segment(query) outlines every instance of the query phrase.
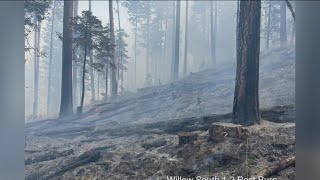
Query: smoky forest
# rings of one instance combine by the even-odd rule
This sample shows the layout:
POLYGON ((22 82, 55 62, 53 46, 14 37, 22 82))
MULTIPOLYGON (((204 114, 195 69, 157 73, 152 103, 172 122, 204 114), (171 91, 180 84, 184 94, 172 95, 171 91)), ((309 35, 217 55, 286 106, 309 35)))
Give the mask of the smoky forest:
POLYGON ((223 1, 174 0, 170 1, 145 0, 141 1, 109 0, 25 0, 25 180, 32 180, 166 180, 295 180, 295 2, 290 0, 245 0, 223 1))

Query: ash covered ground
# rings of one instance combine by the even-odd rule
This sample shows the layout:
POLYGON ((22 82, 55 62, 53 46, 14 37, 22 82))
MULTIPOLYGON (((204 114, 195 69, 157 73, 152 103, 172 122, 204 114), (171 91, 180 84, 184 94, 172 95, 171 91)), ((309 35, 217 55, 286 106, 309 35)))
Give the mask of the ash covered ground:
MULTIPOLYGON (((171 176, 192 177, 200 176, 208 178, 212 176, 222 177, 241 176, 254 176, 278 165, 283 160, 294 155, 295 116, 294 111, 295 83, 295 60, 293 48, 284 48, 262 53, 260 63, 260 83, 259 88, 261 115, 263 120, 261 124, 249 127, 251 134, 246 140, 226 137, 223 142, 215 143, 208 141, 208 127, 215 122, 231 122, 231 117, 235 79, 236 63, 221 64, 214 68, 192 74, 180 80, 169 84, 141 89, 136 93, 128 93, 114 101, 101 102, 91 107, 89 111, 80 116, 76 116, 66 119, 52 119, 26 123, 26 179, 34 180, 43 179, 81 179, 85 180, 122 179, 166 179, 171 176), (191 132, 199 134, 198 140, 192 143, 183 145, 178 144, 178 132, 191 132)), ((290 165, 277 171, 269 176, 280 180, 295 179, 294 165, 290 165)))

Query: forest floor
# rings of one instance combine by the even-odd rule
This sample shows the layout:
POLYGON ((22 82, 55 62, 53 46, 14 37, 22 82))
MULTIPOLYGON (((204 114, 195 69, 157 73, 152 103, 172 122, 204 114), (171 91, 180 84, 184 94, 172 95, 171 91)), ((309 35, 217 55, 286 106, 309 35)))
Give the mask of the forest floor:
MULTIPOLYGON (((294 156, 295 115, 294 111, 295 83, 295 53, 293 48, 275 49, 261 54, 260 75, 260 103, 262 123, 248 128, 252 135, 247 140, 226 137, 223 142, 218 143, 208 142, 208 126, 215 122, 231 122, 231 115, 233 98, 236 63, 221 64, 214 68, 192 74, 178 81, 163 85, 141 89, 136 93, 128 93, 114 101, 104 102, 95 105, 87 112, 81 116, 76 116, 66 119, 52 119, 26 123, 25 131, 26 135, 26 179, 34 180, 47 179, 82 179, 86 180, 123 179, 166 179, 171 176, 192 177, 200 176, 208 178, 212 176, 222 177, 253 176, 260 174, 266 170, 279 166, 283 160, 294 156), (197 133, 199 137, 193 144, 178 145, 178 133, 187 131, 197 133)), ((276 171, 269 176, 282 180, 294 179, 294 164, 276 171)))

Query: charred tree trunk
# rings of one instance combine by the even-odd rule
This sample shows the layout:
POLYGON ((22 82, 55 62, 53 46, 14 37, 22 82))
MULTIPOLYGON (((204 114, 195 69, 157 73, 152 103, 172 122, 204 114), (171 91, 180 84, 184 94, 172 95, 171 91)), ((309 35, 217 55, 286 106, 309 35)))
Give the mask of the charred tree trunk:
POLYGON ((216 61, 215 56, 214 52, 215 54, 215 42, 214 44, 215 40, 214 27, 213 9, 213 1, 210 1, 210 24, 211 36, 210 34, 211 40, 211 60, 213 65, 215 65, 216 61))
MULTIPOLYGON (((78 77, 77 78, 78 71, 77 69, 78 65, 77 58, 77 52, 74 47, 73 50, 73 81, 72 79, 73 83, 73 97, 74 95, 73 102, 74 106, 77 106, 78 102, 77 99, 78 101, 77 95, 77 91, 78 77)), ((78 15, 78 0, 74 0, 74 8, 73 17, 79 16, 78 15)), ((74 32, 73 36, 75 37, 76 35, 74 32)))
POLYGON ((109 0, 109 16, 110 20, 111 42, 112 50, 111 48, 112 54, 112 59, 111 76, 111 96, 112 98, 116 98, 118 93, 118 84, 117 71, 118 65, 116 57, 115 48, 115 34, 114 27, 113 10, 113 1, 111 0, 109 0))
POLYGON ((90 76, 90 81, 91 97, 91 103, 94 103, 95 99, 95 89, 94 80, 95 82, 94 77, 94 70, 92 65, 93 63, 92 52, 93 51, 89 50, 90 62, 89 70, 90 76))
POLYGON ((187 63, 188 47, 188 1, 184 1, 186 2, 186 7, 185 22, 185 41, 184 56, 184 68, 183 73, 185 77, 187 73, 187 63))
POLYGON ((171 1, 173 2, 173 11, 172 20, 173 18, 172 31, 173 31, 172 34, 172 52, 171 56, 172 55, 171 59, 170 68, 171 69, 170 72, 170 79, 173 80, 174 78, 174 71, 175 55, 175 37, 174 39, 175 35, 175 23, 176 25, 175 18, 175 1, 171 1))
MULTIPOLYGON (((92 55, 92 51, 90 50, 89 50, 90 66, 89 65, 90 81, 91 97, 91 102, 93 103, 95 100, 95 91, 94 76, 94 70, 92 65, 93 63, 92 55)), ((92 2, 93 1, 89 0, 89 11, 92 12, 92 2)), ((90 27, 89 27, 90 29, 92 28, 90 27)), ((91 36, 91 34, 88 35, 91 36)))
POLYGON ((180 45, 179 41, 180 35, 180 11, 181 1, 179 0, 177 0, 177 4, 176 19, 175 37, 175 51, 174 72, 174 80, 177 80, 179 77, 179 49, 180 45))
MULTIPOLYGON (((146 52, 146 76, 147 78, 150 73, 150 42, 149 44, 150 38, 150 30, 149 25, 150 27, 150 6, 147 8, 149 8, 147 14, 147 41, 146 45, 147 43, 146 52)), ((149 0, 148 2, 150 3, 149 0)))
POLYGON ((214 57, 213 57, 215 61, 214 60, 215 64, 217 60, 217 50, 216 52, 217 44, 217 36, 218 38, 217 33, 217 28, 218 16, 218 12, 217 1, 215 1, 215 11, 214 9, 215 13, 215 19, 214 30, 214 34, 216 38, 214 40, 214 46, 213 51, 214 57))
POLYGON ((287 29, 286 24, 287 26, 286 19, 286 3, 285 1, 281 1, 280 4, 280 43, 281 47, 285 46, 287 43, 287 29))
POLYGON ((51 112, 51 96, 52 92, 51 91, 52 86, 51 88, 52 74, 52 65, 53 47, 53 41, 54 27, 55 15, 56 1, 54 1, 53 6, 52 15, 51 24, 50 41, 50 48, 49 53, 50 53, 49 57, 48 68, 48 76, 47 97, 47 116, 49 116, 51 112))
POLYGON ((34 60, 35 58, 34 65, 34 95, 33 112, 33 119, 36 119, 38 114, 38 104, 39 86, 39 70, 40 52, 40 37, 41 31, 40 33, 41 27, 41 22, 40 20, 36 20, 35 35, 35 51, 34 56, 35 54, 34 60))
POLYGON ((295 22, 293 22, 292 27, 291 37, 290 40, 292 44, 296 44, 294 43, 295 41, 295 30, 296 32, 295 22))
MULTIPOLYGON (((78 115, 79 114, 82 114, 83 110, 84 99, 85 91, 85 75, 86 69, 87 53, 87 42, 85 42, 84 49, 84 53, 82 69, 82 84, 81 99, 80 106, 77 110, 78 115)), ((88 33, 86 29, 85 35, 85 39, 87 39, 88 33)))
POLYGON ((119 35, 118 40, 118 47, 119 53, 120 67, 118 69, 118 78, 120 73, 121 81, 121 93, 123 93, 123 87, 124 89, 123 85, 124 81, 123 79, 124 75, 123 64, 123 59, 121 51, 122 46, 121 42, 122 38, 120 31, 121 33, 121 26, 120 17, 119 0, 115 1, 117 2, 117 7, 118 23, 119 32, 118 37, 119 35))
POLYGON ((137 72, 137 33, 138 23, 136 19, 135 24, 135 32, 134 47, 134 78, 135 86, 137 86, 136 80, 137 80, 136 76, 137 72))
POLYGON ((240 0, 237 0, 237 7, 236 22, 236 52, 239 47, 239 43, 238 45, 239 41, 238 33, 239 25, 239 16, 240 6, 239 8, 240 4, 240 0))
POLYGON ((272 4, 271 0, 269 0, 268 7, 268 18, 267 22, 266 35, 266 49, 268 50, 270 48, 270 44, 271 28, 271 12, 272 4))
POLYGON ((59 117, 64 117, 73 114, 73 110, 72 89, 72 29, 73 7, 73 1, 71 0, 69 1, 64 1, 64 6, 63 27, 63 42, 62 63, 62 76, 61 93, 61 97, 60 112, 59 117))
POLYGON ((108 97, 108 86, 109 72, 109 65, 108 64, 106 65, 105 74, 106 72, 105 77, 105 97, 104 97, 106 101, 108 97))
POLYGON ((100 75, 98 72, 97 77, 98 77, 97 84, 97 99, 99 102, 100 98, 100 75))
POLYGON ((233 110, 233 122, 237 124, 246 125, 252 125, 260 122, 259 101, 258 93, 259 75, 259 65, 260 43, 260 31, 261 9, 261 1, 257 0, 253 1, 240 1, 239 31, 238 32, 239 42, 239 46, 237 52, 237 64, 236 79, 234 99, 233 110))

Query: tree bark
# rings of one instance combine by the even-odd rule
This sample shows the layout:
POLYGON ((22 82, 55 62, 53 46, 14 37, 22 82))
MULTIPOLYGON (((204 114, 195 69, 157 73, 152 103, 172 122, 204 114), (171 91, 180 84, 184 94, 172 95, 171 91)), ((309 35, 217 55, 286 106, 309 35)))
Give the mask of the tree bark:
POLYGON ((185 77, 187 73, 187 63, 188 47, 188 1, 184 1, 186 2, 186 7, 185 22, 185 41, 184 56, 184 68, 183 73, 185 77))
POLYGON ((39 68, 40 50, 40 37, 41 31, 40 33, 41 27, 41 22, 40 20, 36 20, 35 33, 35 43, 34 64, 34 94, 33 111, 33 119, 36 119, 38 114, 38 102, 39 84, 39 68))
POLYGON ((280 43, 281 47, 285 46, 287 43, 287 29, 286 24, 287 26, 286 19, 286 3, 285 1, 281 1, 280 4, 280 43))
POLYGON ((64 1, 64 6, 63 27, 63 36, 62 69, 62 74, 61 95, 61 100, 59 117, 61 118, 67 116, 72 115, 73 113, 72 87, 72 29, 73 7, 73 1, 71 0, 69 1, 64 1))
MULTIPOLYGON (((92 55, 92 51, 90 49, 89 52, 90 64, 91 64, 89 68, 90 78, 91 99, 91 103, 93 103, 95 100, 95 91, 94 76, 94 70, 92 65, 93 63, 92 55)), ((93 1, 89 0, 89 11, 92 12, 92 2, 93 1)), ((91 36, 91 35, 92 34, 88 35, 91 36)))
POLYGON ((109 0, 109 14, 110 22, 111 40, 111 44, 112 48, 111 49, 113 58, 112 56, 112 60, 111 75, 111 96, 112 98, 116 98, 118 93, 118 84, 117 71, 118 65, 115 52, 115 34, 114 27, 113 10, 113 1, 111 0, 109 0))
MULTIPOLYGON (((149 44, 150 38, 150 30, 149 25, 150 27, 150 6, 147 8, 149 8, 147 14, 147 41, 146 45, 147 43, 146 52, 146 76, 147 78, 150 73, 150 42, 149 44)), ((149 0, 148 3, 150 3, 149 0)))
POLYGON ((137 69, 137 31, 138 25, 138 21, 136 18, 135 25, 135 32, 134 47, 134 77, 135 87, 137 87, 137 85, 136 80, 137 80, 136 76, 137 72, 136 73, 137 69))
POLYGON ((261 0, 255 0, 253 1, 240 1, 239 31, 238 32, 239 42, 239 46, 237 52, 237 62, 236 79, 234 99, 233 110, 233 122, 237 124, 246 125, 252 125, 260 122, 259 101, 258 93, 259 75, 259 65, 260 43, 260 32, 261 10, 261 0))
POLYGON ((124 89, 123 85, 124 81, 123 79, 124 75, 123 66, 123 59, 121 51, 122 46, 121 42, 122 38, 120 31, 121 33, 121 26, 120 17, 119 0, 115 1, 117 2, 117 7, 118 23, 119 31, 118 40, 119 38, 118 43, 118 45, 119 55, 121 68, 122 69, 118 68, 118 76, 119 78, 119 74, 120 72, 121 80, 121 93, 123 93, 123 87, 124 89))
POLYGON ((213 9, 213 1, 210 1, 210 24, 211 36, 210 34, 211 40, 211 60, 213 65, 217 64, 216 63, 215 54, 215 42, 214 44, 215 40, 214 27, 213 9))
POLYGON ((239 16, 240 6, 239 8, 240 4, 240 0, 237 0, 237 8, 236 23, 236 51, 237 51, 239 44, 238 45, 239 41, 238 33, 239 25, 239 16))
POLYGON ((56 1, 54 1, 53 6, 52 15, 51 24, 50 41, 50 48, 49 53, 50 53, 49 57, 48 68, 48 76, 47 97, 47 117, 50 116, 51 110, 51 91, 52 71, 52 65, 53 47, 53 41, 54 27, 55 15, 56 1))
POLYGON ((179 77, 179 49, 180 45, 179 41, 180 37, 180 13, 181 1, 179 0, 177 0, 177 4, 176 19, 175 37, 175 51, 174 68, 174 80, 177 80, 179 77))
MULTIPOLYGON (((80 106, 77 110, 78 115, 79 114, 82 114, 83 110, 84 99, 85 89, 85 74, 86 70, 85 66, 86 68, 87 54, 87 42, 86 40, 84 47, 84 58, 82 68, 82 84, 81 99, 80 106)), ((88 34, 86 29, 85 35, 85 39, 87 39, 88 34)))
POLYGON ((105 100, 107 100, 108 96, 108 86, 109 72, 109 65, 108 64, 106 65, 105 74, 106 72, 105 77, 105 100))
POLYGON ((217 30, 218 16, 218 12, 217 1, 215 1, 215 11, 214 9, 215 13, 215 18, 214 33, 215 37, 216 37, 214 41, 214 46, 213 50, 214 58, 215 62, 214 60, 215 64, 217 60, 217 50, 216 52, 217 46, 217 36, 218 38, 217 34, 217 30))
POLYGON ((270 42, 271 28, 271 12, 272 4, 271 0, 269 0, 268 7, 268 19, 266 33, 266 49, 268 50, 270 46, 270 42))
MULTIPOLYGON (((78 101, 77 94, 77 86, 78 80, 77 73, 78 75, 77 71, 78 72, 77 68, 78 64, 76 60, 77 58, 77 52, 73 47, 73 81, 72 79, 73 83, 73 97, 74 95, 73 102, 73 103, 75 107, 78 103, 77 99, 78 101)), ((73 17, 79 16, 78 15, 78 0, 74 0, 74 8, 73 17)), ((74 38, 76 35, 77 34, 73 34, 74 38)))
POLYGON ((171 54, 172 56, 170 66, 170 79, 173 80, 174 78, 174 70, 175 54, 175 47, 174 49, 175 45, 175 24, 176 26, 175 17, 175 2, 177 1, 172 1, 173 3, 173 11, 172 20, 173 18, 172 31, 173 31, 172 34, 172 54, 171 54))

